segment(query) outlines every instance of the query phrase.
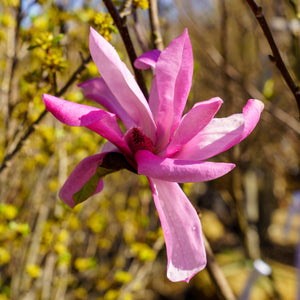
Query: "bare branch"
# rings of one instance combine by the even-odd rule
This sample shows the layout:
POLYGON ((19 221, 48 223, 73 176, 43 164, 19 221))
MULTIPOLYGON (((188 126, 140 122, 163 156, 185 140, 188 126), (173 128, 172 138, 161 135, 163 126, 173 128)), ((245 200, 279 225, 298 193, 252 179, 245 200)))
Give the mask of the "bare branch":
POLYGON ((163 41, 160 29, 160 24, 159 20, 158 11, 157 0, 149 0, 149 14, 151 27, 152 35, 152 40, 155 48, 161 51, 164 49, 163 41))
POLYGON ((212 250, 208 241, 204 235, 203 234, 205 248, 207 256, 207 269, 210 275, 210 276, 216 287, 221 300, 236 300, 236 299, 224 275, 222 271, 219 266, 215 260, 212 250))
MULTIPOLYGON (((122 19, 124 17, 128 14, 127 10, 131 8, 132 4, 132 0, 125 0, 123 3, 119 13, 122 19)), ((131 11, 129 11, 129 14, 131 14, 131 11)))
POLYGON ((299 87, 296 85, 283 61, 277 46, 275 42, 270 29, 266 20, 264 16, 263 10, 261 6, 258 6, 254 0, 246 0, 248 4, 255 16, 260 25, 272 51, 272 55, 269 56, 271 60, 276 66, 279 70, 286 83, 292 92, 296 100, 300 115, 300 94, 299 87))

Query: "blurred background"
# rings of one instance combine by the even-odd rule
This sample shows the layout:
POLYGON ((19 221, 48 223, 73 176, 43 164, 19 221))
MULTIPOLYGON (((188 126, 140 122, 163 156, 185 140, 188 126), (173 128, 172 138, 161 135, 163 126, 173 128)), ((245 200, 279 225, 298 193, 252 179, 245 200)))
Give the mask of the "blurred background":
MULTIPOLYGON (((89 26, 93 26, 116 47, 122 59, 130 65, 124 46, 110 16, 101 1, 2 0, 0 6, 0 190, 0 300, 13 299, 31 300, 40 299, 155 300, 220 299, 206 269, 194 277, 189 284, 169 282, 166 277, 166 254, 162 232, 146 178, 123 171, 106 176, 104 191, 71 210, 59 200, 57 194, 68 175, 77 163, 85 157, 99 152, 105 141, 94 133, 82 128, 72 128, 63 125, 45 113, 42 98, 43 93, 55 94, 78 103, 97 105, 85 99, 76 84, 98 76, 98 71, 89 58, 88 41, 89 26)), ((225 101, 216 117, 240 113, 248 98, 256 98, 265 102, 265 109, 258 125, 252 134, 243 142, 216 158, 220 161, 234 162, 237 166, 231 173, 217 180, 204 183, 184 184, 183 189, 198 210, 205 234, 211 245, 218 263, 237 297, 241 296, 253 270, 253 260, 261 258, 272 267, 272 276, 259 277, 251 289, 249 299, 297 299, 297 264, 300 218, 300 145, 299 140, 300 132, 299 113, 294 99, 276 67, 269 59, 270 48, 246 2, 238 0, 159 0, 158 5, 161 30, 164 46, 188 28, 194 55, 194 71, 193 84, 186 109, 190 109, 196 102, 218 96, 225 101)), ((300 4, 291 0, 264 0, 262 6, 282 56, 297 85, 300 78, 300 4)), ((127 24, 138 55, 153 48, 147 0, 135 0, 123 2, 114 1, 127 24)), ((147 70, 144 74, 149 90, 153 74, 147 70)))

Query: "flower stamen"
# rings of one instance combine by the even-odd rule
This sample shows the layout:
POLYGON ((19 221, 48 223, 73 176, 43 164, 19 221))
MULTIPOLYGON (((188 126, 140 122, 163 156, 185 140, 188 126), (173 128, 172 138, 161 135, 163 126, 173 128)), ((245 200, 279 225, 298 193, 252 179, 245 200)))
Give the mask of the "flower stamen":
POLYGON ((153 152, 154 150, 154 145, 151 139, 145 135, 143 134, 142 130, 136 127, 135 127, 131 129, 126 133, 125 139, 133 153, 135 153, 139 150, 147 150, 153 152))

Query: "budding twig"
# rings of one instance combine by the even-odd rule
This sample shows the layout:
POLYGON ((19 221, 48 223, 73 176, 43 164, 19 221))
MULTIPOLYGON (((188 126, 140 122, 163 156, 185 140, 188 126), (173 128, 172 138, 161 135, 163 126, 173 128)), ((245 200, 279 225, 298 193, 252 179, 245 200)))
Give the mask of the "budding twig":
POLYGON ((248 4, 255 16, 262 29, 265 36, 269 44, 273 54, 269 56, 271 60, 276 66, 279 70, 286 83, 292 92, 296 100, 298 107, 299 113, 300 115, 300 94, 299 87, 295 83, 290 74, 284 62, 283 61, 277 46, 275 42, 270 29, 264 15, 262 7, 256 4, 255 0, 246 0, 248 4))

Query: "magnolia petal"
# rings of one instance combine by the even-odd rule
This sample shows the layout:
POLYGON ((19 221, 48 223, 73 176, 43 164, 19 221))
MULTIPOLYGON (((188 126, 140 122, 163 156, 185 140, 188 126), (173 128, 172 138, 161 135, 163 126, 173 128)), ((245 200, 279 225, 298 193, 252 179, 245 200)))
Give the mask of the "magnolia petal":
POLYGON ((113 143, 121 150, 126 154, 131 155, 131 151, 128 146, 123 139, 123 134, 118 124, 115 114, 107 112, 103 110, 97 108, 68 101, 49 95, 43 93, 43 100, 46 106, 47 111, 50 111, 58 120, 67 125, 71 126, 75 126, 86 127, 92 130, 113 143))
POLYGON ((249 99, 241 114, 235 114, 225 118, 215 118, 197 135, 182 147, 180 151, 175 154, 174 158, 178 159, 197 160, 204 160, 214 156, 228 149, 242 141, 245 138, 252 132, 258 122, 264 106, 262 102, 254 99, 249 99))
POLYGON ((156 65, 156 81, 158 97, 159 107, 156 124, 157 124, 157 135, 158 139, 157 144, 159 148, 163 148, 169 141, 170 136, 174 133, 180 121, 192 83, 193 67, 193 57, 191 43, 186 29, 184 33, 177 38, 173 40, 170 44, 160 55, 156 65))
POLYGON ((136 126, 136 125, 111 92, 106 84, 102 78, 96 78, 82 83, 78 85, 83 91, 85 97, 95 101, 101 105, 109 111, 117 115, 119 119, 123 122, 127 129, 136 126))
MULTIPOLYGON (((75 201, 74 203, 73 195, 81 189, 84 185, 95 173, 99 164, 100 164, 105 154, 106 153, 102 153, 96 155, 90 156, 84 159, 76 166, 67 179, 60 191, 59 196, 61 200, 71 207, 71 208, 75 206, 75 201)), ((103 180, 100 180, 96 189, 95 194, 99 192, 103 189, 103 180)))
POLYGON ((202 130, 211 120, 219 109, 223 101, 219 98, 212 98, 212 99, 195 104, 193 108, 183 117, 174 136, 171 141, 166 150, 166 156, 170 156, 178 151, 188 142, 202 130))
POLYGON ((184 281, 188 282, 192 277, 206 266, 206 255, 202 235, 202 230, 200 220, 195 209, 190 202, 177 183, 173 183, 151 178, 148 178, 151 185, 154 201, 161 223, 165 239, 168 261, 167 276, 172 282, 184 281))
POLYGON ((108 141, 102 146, 101 151, 102 152, 120 152, 120 151, 115 145, 108 141))
POLYGON ((155 74, 153 79, 149 96, 149 106, 153 116, 155 123, 157 120, 158 113, 159 109, 159 97, 157 88, 156 79, 155 74))
MULTIPOLYGON (((46 106, 46 110, 51 112, 58 120, 67 125, 72 126, 76 126, 85 127, 95 123, 102 119, 104 115, 109 115, 108 113, 98 108, 93 107, 85 105, 79 104, 69 101, 64 100, 48 94, 43 94, 43 100, 46 106)), ((114 114, 109 114, 112 116, 114 114)))
POLYGON ((220 177, 226 174, 233 169, 236 165, 229 163, 217 163, 213 162, 199 161, 175 160, 171 158, 165 158, 154 155, 152 152, 145 150, 139 150, 135 155, 135 159, 137 163, 138 167, 138 174, 147 176, 152 178, 156 178, 162 180, 182 183, 206 181, 212 180, 220 177))
POLYGON ((146 135, 153 140, 155 139, 155 124, 147 102, 143 94, 135 80, 132 74, 128 69, 126 65, 121 61, 119 56, 113 46, 109 43, 91 27, 90 32, 90 38, 89 43, 91 55, 103 79, 116 99, 118 99, 119 103, 132 119, 139 127, 143 128, 146 135))
POLYGON ((157 49, 155 49, 144 53, 135 60, 134 65, 137 69, 148 69, 151 67, 155 68, 156 67, 156 63, 160 55, 161 51, 157 49))

